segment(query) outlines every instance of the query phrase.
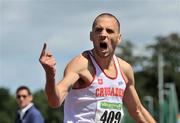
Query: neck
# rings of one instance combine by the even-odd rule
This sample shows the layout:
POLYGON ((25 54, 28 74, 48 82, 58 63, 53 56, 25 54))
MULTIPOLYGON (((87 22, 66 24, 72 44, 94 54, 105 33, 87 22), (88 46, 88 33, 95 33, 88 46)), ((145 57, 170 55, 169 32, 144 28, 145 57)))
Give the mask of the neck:
POLYGON ((93 55, 96 60, 101 67, 101 68, 106 69, 107 69, 113 65, 114 64, 113 61, 113 54, 105 57, 101 57, 94 51, 96 50, 92 50, 93 55))

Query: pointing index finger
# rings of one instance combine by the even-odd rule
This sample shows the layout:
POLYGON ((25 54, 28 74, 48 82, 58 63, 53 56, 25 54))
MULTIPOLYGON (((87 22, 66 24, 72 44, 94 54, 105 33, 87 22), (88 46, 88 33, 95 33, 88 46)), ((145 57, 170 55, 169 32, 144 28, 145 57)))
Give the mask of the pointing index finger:
POLYGON ((47 45, 48 44, 44 43, 43 48, 41 52, 40 58, 45 55, 47 45))

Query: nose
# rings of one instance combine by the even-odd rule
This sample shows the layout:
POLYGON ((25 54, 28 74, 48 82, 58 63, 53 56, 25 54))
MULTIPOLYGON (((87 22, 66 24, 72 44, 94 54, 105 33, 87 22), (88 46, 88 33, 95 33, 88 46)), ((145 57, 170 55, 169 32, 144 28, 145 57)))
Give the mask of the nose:
POLYGON ((19 100, 21 101, 25 98, 22 97, 20 97, 19 100))
POLYGON ((107 32, 104 30, 103 29, 99 36, 100 40, 105 40, 107 36, 107 32))

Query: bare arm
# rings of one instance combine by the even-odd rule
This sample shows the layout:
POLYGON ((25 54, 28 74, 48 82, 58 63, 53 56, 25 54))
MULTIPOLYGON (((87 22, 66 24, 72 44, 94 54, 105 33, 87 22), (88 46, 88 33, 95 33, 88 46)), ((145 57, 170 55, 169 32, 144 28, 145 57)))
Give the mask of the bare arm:
POLYGON ((123 68, 125 73, 126 78, 128 82, 127 87, 125 91, 125 94, 123 99, 124 103, 126 106, 128 110, 128 111, 133 118, 137 123, 154 123, 156 122, 152 116, 150 114, 143 106, 141 103, 136 90, 135 91, 134 83, 135 85, 134 78, 134 74, 132 68, 129 64, 126 63, 123 68))
POLYGON ((56 62, 53 56, 50 52, 46 52, 46 45, 45 43, 41 53, 39 60, 43 67, 45 71, 46 75, 46 80, 45 91, 47 95, 48 98, 48 102, 51 107, 57 107, 61 105, 65 98, 68 93, 69 88, 71 87, 73 83, 75 83, 78 79, 79 77, 77 71, 77 66, 76 68, 74 64, 75 60, 68 64, 64 72, 64 76, 62 80, 56 84, 55 79, 56 70, 55 67, 56 62))

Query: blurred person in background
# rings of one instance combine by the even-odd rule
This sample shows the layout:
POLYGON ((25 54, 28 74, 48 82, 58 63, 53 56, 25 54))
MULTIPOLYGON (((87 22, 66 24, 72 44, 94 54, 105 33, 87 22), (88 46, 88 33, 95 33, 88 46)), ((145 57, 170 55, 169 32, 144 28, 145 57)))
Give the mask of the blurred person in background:
POLYGON ((33 97, 30 90, 27 86, 19 86, 21 87, 17 88, 16 93, 16 97, 19 108, 16 113, 15 123, 44 123, 44 120, 40 112, 34 105, 32 101, 33 101, 33 97))

